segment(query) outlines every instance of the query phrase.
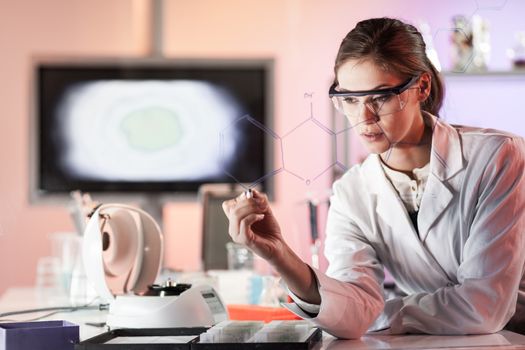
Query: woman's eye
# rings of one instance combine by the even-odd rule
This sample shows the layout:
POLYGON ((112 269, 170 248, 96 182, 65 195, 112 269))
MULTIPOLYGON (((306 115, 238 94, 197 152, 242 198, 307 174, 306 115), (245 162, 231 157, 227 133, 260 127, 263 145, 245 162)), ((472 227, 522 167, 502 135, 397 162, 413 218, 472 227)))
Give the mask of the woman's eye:
POLYGON ((383 103, 387 102, 392 96, 393 95, 381 95, 383 96, 379 96, 372 99, 372 102, 376 104, 383 103))
POLYGON ((346 97, 342 100, 346 103, 349 104, 354 104, 358 102, 358 100, 353 97, 346 97))

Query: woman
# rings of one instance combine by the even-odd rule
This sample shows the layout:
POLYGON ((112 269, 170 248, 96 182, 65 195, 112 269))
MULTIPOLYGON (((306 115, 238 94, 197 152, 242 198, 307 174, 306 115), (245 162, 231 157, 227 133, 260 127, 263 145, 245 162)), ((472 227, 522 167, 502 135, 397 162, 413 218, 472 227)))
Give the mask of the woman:
POLYGON ((242 196, 224 203, 223 207, 230 221, 229 232, 234 241, 243 243, 270 263, 281 274, 295 303, 289 307, 300 316, 309 319, 333 335, 343 338, 357 338, 368 330, 389 329, 389 333, 469 334, 492 333, 505 328, 523 332, 525 325, 525 282, 523 278, 525 243, 522 232, 525 228, 524 141, 519 137, 500 131, 450 125, 437 118, 444 94, 438 73, 426 56, 423 38, 414 27, 394 19, 381 18, 362 21, 346 36, 341 45, 335 63, 336 80, 329 93, 335 106, 342 111, 371 154, 362 164, 354 166, 334 184, 327 224, 325 254, 330 264, 326 273, 311 268, 298 257, 285 242, 265 196, 257 192, 250 198, 242 196), (388 269, 405 296, 384 301, 382 286, 384 266, 388 269))

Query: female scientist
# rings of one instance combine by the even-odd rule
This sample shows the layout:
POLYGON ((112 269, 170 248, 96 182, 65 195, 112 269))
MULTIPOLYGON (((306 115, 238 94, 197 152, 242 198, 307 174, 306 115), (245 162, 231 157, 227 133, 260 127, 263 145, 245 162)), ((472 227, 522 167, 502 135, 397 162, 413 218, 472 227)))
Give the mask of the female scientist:
POLYGON ((325 253, 330 265, 325 273, 308 266, 286 244, 265 195, 254 191, 252 196, 243 195, 222 204, 229 221, 229 232, 235 242, 244 244, 271 264, 284 279, 294 302, 289 307, 300 316, 309 319, 329 333, 342 338, 358 338, 366 331, 389 329, 389 333, 476 334, 497 332, 504 328, 520 332, 525 332, 525 281, 523 277, 525 254, 524 230, 525 226, 525 145, 522 138, 501 131, 450 125, 437 118, 444 94, 440 77, 425 53, 425 43, 415 27, 395 19, 379 18, 362 21, 343 39, 335 63, 335 82, 329 94, 336 108, 344 114, 371 154, 360 164, 354 166, 334 184, 326 230, 325 253), (406 295, 385 301, 382 288, 384 266, 390 271, 397 285, 406 295))

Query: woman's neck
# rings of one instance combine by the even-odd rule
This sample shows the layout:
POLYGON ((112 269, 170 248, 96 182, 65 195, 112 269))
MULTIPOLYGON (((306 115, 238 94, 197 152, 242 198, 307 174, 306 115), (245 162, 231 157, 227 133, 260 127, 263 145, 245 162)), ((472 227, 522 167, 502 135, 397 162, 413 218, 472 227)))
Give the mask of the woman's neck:
POLYGON ((423 118, 421 118, 421 125, 414 126, 420 131, 417 137, 418 141, 412 142, 400 142, 393 145, 393 147, 380 155, 382 161, 389 167, 394 170, 403 172, 412 178, 413 178, 413 169, 417 168, 421 168, 427 164, 430 160, 432 137, 432 128, 424 123, 423 118))

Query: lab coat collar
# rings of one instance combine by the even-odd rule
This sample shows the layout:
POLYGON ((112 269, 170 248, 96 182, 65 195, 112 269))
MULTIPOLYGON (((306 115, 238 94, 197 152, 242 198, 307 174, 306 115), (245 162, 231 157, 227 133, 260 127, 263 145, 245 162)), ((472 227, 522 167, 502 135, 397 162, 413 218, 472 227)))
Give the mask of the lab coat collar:
POLYGON ((412 237, 417 237, 418 242, 412 242, 415 249, 425 238, 436 220, 449 204, 453 196, 445 182, 460 171, 464 165, 459 136, 457 132, 453 127, 430 114, 424 113, 425 121, 433 126, 433 135, 430 166, 430 175, 427 181, 427 185, 423 196, 418 219, 419 237, 413 228, 405 208, 383 171, 379 155, 375 154, 370 155, 362 165, 363 174, 367 174, 364 178, 370 192, 376 194, 379 200, 377 204, 377 213, 387 222, 397 222, 401 225, 397 229, 412 230, 412 237))
POLYGON ((450 179, 464 168, 464 161, 459 134, 455 128, 430 114, 427 113, 423 116, 434 125, 430 165, 431 167, 431 175, 428 179, 421 203, 418 218, 419 235, 422 242, 424 242, 436 220, 448 206, 454 197, 447 183, 450 179))
POLYGON ((463 169, 464 165, 464 161, 462 153, 460 139, 457 130, 447 123, 444 122, 427 112, 423 112, 426 123, 433 126, 433 133, 430 166, 431 164, 431 171, 439 180, 444 181, 449 179, 463 169))
POLYGON ((442 212, 448 205, 453 196, 443 183, 434 176, 429 176, 429 181, 432 177, 430 187, 433 193, 427 192, 430 183, 427 183, 418 217, 419 235, 415 229, 404 205, 386 176, 381 165, 379 155, 372 153, 362 165, 364 181, 372 196, 372 201, 375 205, 375 210, 382 223, 391 228, 382 233, 384 241, 401 240, 406 247, 407 259, 416 263, 421 260, 426 262, 432 269, 427 272, 448 282, 447 275, 431 254, 430 255, 423 244, 431 227, 442 212), (439 197, 434 193, 440 191, 439 197))
MULTIPOLYGON (((375 210, 382 222, 390 226, 390 232, 399 238, 402 237, 404 244, 419 256, 426 260, 424 251, 421 244, 420 238, 415 230, 413 225, 403 204, 396 191, 386 176, 381 165, 381 160, 378 154, 371 154, 362 165, 364 180, 372 196, 372 202, 375 203, 375 210)), ((383 234, 389 234, 384 231, 383 234)), ((389 241, 389 238, 384 239, 389 241)))
POLYGON ((395 231, 406 232, 411 232, 413 236, 418 237, 416 233, 403 203, 399 197, 395 189, 388 179, 381 165, 381 159, 378 154, 371 154, 363 164, 362 168, 365 181, 369 190, 377 199, 376 210, 378 214, 385 221, 393 225, 395 231), (400 217, 398 213, 405 213, 404 217, 400 217))
MULTIPOLYGON (((430 172, 434 174, 440 181, 446 181, 463 169, 464 165, 460 139, 457 131, 450 125, 429 113, 424 112, 425 123, 432 126, 433 130, 430 165, 430 172)), ((385 190, 382 186, 377 186, 378 182, 385 185, 389 185, 388 181, 381 166, 381 160, 378 154, 371 154, 362 165, 363 173, 371 176, 369 183, 369 190, 373 193, 379 193, 385 190)))

